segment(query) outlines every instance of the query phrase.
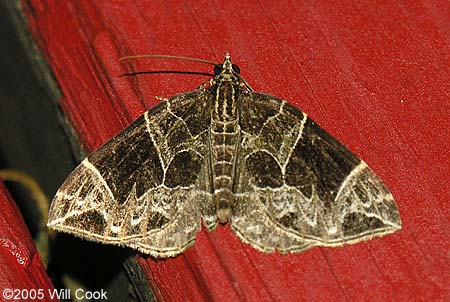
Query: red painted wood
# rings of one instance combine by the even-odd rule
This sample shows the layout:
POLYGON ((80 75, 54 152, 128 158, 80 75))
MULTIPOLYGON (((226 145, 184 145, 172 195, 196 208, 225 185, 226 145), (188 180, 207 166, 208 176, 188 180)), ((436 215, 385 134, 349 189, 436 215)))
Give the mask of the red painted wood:
POLYGON ((225 225, 214 232, 201 232, 194 247, 179 257, 162 261, 137 257, 161 301, 235 301, 240 299, 251 301, 442 301, 450 299, 449 236, 450 199, 448 176, 450 172, 449 124, 450 6, 447 1, 410 1, 402 3, 366 0, 357 2, 277 1, 176 1, 156 3, 152 1, 50 1, 28 0, 25 5, 33 35, 48 59, 64 94, 61 104, 88 150, 94 150, 157 102, 153 96, 169 96, 194 89, 208 78, 168 73, 131 77, 118 77, 125 72, 158 70, 209 71, 210 67, 184 62, 153 60, 118 62, 120 56, 136 54, 163 54, 188 56, 220 61, 227 50, 241 68, 242 74, 255 89, 284 98, 300 108, 367 162, 390 188, 398 203, 404 225, 403 230, 392 235, 343 248, 316 248, 298 255, 263 254, 240 242, 225 225))
POLYGON ((46 273, 38 253, 25 224, 19 210, 0 179, 0 281, 0 301, 12 301, 14 296, 19 298, 14 300, 27 301, 51 301, 49 294, 54 288, 46 273), (11 289, 13 296, 9 296, 11 293, 11 289))

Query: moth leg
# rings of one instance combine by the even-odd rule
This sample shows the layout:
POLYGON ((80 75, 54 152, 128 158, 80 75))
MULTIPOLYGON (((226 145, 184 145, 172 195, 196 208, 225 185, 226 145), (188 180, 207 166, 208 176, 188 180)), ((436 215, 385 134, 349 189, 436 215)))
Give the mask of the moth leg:
POLYGON ((200 85, 198 89, 201 90, 206 90, 207 87, 210 87, 214 85, 215 84, 215 80, 213 79, 211 79, 209 80, 201 85, 200 85))
POLYGON ((162 102, 167 102, 170 100, 167 98, 158 96, 154 96, 155 99, 162 102))

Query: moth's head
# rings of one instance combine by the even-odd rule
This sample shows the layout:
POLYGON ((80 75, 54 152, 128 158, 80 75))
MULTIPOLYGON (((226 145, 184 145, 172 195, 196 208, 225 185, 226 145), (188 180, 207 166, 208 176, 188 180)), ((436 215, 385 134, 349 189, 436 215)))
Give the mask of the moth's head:
POLYGON ((216 64, 214 67, 214 73, 216 77, 220 77, 226 79, 239 79, 240 68, 236 65, 232 64, 230 54, 226 53, 223 64, 216 64))

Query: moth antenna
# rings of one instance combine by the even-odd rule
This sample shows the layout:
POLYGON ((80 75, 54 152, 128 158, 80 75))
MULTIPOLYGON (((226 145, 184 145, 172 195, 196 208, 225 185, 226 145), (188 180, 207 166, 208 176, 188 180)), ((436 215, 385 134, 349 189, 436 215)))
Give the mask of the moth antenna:
MULTIPOLYGON (((221 64, 214 63, 214 62, 202 59, 186 57, 179 56, 163 55, 135 55, 131 56, 127 56, 119 58, 119 61, 131 59, 151 58, 170 59, 187 61, 203 63, 204 64, 214 65, 214 66, 219 65, 221 64)), ((253 89, 248 83, 239 73, 235 73, 236 76, 241 79, 241 80, 244 84, 250 91, 254 91, 253 89)))
POLYGON ((165 55, 135 55, 131 56, 120 57, 119 61, 131 59, 150 58, 154 58, 171 59, 187 61, 196 62, 212 65, 217 65, 217 64, 211 61, 201 59, 186 57, 177 56, 165 55))
POLYGON ((240 74, 236 73, 235 74, 242 82, 251 92, 255 91, 253 89, 248 83, 240 74))

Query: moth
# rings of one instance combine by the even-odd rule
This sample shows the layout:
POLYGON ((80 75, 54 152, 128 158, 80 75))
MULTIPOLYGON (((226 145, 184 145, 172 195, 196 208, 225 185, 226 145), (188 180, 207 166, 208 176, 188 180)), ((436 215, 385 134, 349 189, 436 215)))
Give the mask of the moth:
POLYGON ((285 101, 273 96, 253 91, 241 76, 227 53, 222 64, 215 64, 215 77, 196 90, 176 95, 162 101, 81 162, 61 186, 53 200, 49 214, 48 227, 55 230, 70 233, 96 242, 126 246, 155 257, 169 257, 178 255, 193 244, 202 224, 210 231, 227 222, 242 241, 263 252, 301 252, 315 246, 337 246, 358 242, 391 233, 401 228, 401 221, 397 206, 389 190, 366 164, 299 110, 285 101))

